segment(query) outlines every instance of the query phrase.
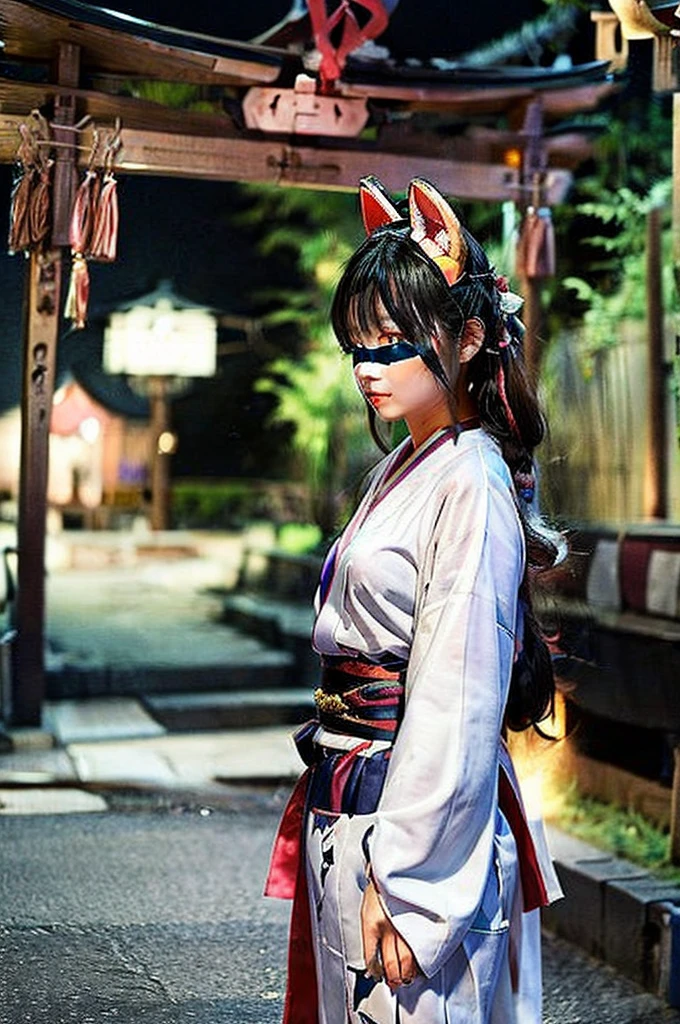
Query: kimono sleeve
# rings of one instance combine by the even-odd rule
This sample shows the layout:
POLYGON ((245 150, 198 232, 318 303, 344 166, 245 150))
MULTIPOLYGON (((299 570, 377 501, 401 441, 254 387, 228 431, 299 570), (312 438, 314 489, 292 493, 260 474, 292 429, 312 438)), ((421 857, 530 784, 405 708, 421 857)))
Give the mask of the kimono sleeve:
POLYGON ((513 663, 517 597, 524 566, 524 536, 507 480, 491 475, 484 460, 471 466, 443 502, 424 563, 406 683, 406 705, 370 842, 371 871, 396 927, 410 945, 424 974, 431 977, 457 948, 477 913, 491 864, 496 813, 500 733, 513 663))

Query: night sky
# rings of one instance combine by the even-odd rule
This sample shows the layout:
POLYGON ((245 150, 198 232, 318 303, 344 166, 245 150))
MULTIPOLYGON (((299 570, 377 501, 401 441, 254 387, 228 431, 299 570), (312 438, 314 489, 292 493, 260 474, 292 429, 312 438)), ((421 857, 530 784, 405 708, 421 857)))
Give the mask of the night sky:
MULTIPOLYGON (((544 14, 548 8, 542 0, 477 0, 474 4, 457 0, 400 0, 386 32, 380 41, 396 55, 425 58, 459 53, 517 28, 526 20, 544 14)), ((182 0, 107 0, 102 6, 148 20, 234 39, 249 40, 259 35, 282 19, 292 7, 292 0, 258 0, 248 3, 237 0, 227 0, 217 4, 212 0, 197 0, 189 5, 182 0)), ((335 6, 334 0, 326 0, 329 10, 335 6)))

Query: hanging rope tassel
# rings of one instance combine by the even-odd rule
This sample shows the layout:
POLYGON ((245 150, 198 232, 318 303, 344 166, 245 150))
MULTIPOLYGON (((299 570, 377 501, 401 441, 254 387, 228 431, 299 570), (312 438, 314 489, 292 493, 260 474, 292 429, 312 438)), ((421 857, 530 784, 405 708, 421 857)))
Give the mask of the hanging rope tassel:
POLYGON ((66 318, 72 319, 73 328, 82 329, 86 323, 89 294, 89 274, 85 257, 89 249, 94 220, 94 204, 99 187, 96 171, 88 170, 76 193, 70 224, 70 241, 72 253, 72 263, 71 276, 65 311, 66 318))
POLYGON ((10 254, 13 254, 30 249, 29 207, 34 169, 24 167, 13 189, 11 199, 10 226, 8 240, 8 247, 10 254))
POLYGON ((72 320, 72 326, 77 329, 83 329, 86 323, 90 284, 88 267, 84 256, 80 253, 73 253, 71 273, 69 288, 65 306, 65 316, 72 320))
POLYGON ((119 212, 116 180, 112 172, 107 172, 104 178, 96 207, 89 255, 95 260, 105 262, 112 262, 116 260, 119 222, 119 212))
POLYGON ((542 206, 538 208, 528 207, 517 246, 516 263, 517 273, 529 279, 545 278, 555 275, 555 247, 554 228, 550 208, 542 206))
POLYGON ((51 219, 51 174, 52 162, 48 161, 40 167, 37 183, 29 196, 28 211, 29 228, 32 247, 41 247, 46 240, 50 231, 51 219))

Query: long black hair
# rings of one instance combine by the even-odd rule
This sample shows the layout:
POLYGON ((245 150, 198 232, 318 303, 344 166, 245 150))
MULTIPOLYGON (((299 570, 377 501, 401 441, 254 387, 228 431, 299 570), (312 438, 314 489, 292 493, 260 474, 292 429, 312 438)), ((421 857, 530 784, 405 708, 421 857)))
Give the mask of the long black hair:
MULTIPOLYGON (((505 285, 496 275, 483 248, 465 228, 461 229, 468 249, 464 273, 459 281, 450 287, 439 268, 411 237, 411 224, 405 219, 374 230, 348 261, 335 293, 330 318, 341 349, 349 353, 360 338, 381 323, 386 313, 413 346, 446 392, 454 421, 456 417, 456 385, 459 373, 458 344, 467 321, 477 317, 485 327, 485 340, 480 350, 467 364, 467 384, 485 430, 497 440, 514 482, 527 548, 526 570, 520 587, 523 627, 521 651, 514 664, 506 712, 506 725, 516 731, 535 726, 554 712, 555 685, 551 657, 532 610, 531 579, 537 570, 554 564, 562 554, 561 536, 547 528, 534 508, 534 450, 543 438, 547 426, 522 356, 523 327, 516 315, 504 307, 502 298, 505 285), (435 336, 445 343, 436 351, 432 342, 435 336)), ((388 449, 378 430, 375 411, 367 404, 371 432, 383 451, 388 449)))

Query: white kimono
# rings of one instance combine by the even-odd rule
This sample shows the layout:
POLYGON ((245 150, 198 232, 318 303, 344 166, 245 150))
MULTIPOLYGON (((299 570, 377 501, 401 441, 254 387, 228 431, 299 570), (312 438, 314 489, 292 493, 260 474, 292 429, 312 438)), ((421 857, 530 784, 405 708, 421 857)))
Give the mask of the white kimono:
MULTIPOLYGON (((392 467, 402 462, 408 441, 381 462, 356 513, 338 543, 332 576, 318 605, 312 644, 321 655, 406 662, 405 707, 377 808, 373 814, 330 814, 313 807, 307 815, 306 840, 307 873, 319 992, 319 1024, 541 1024, 539 911, 523 914, 515 838, 498 806, 499 762, 512 774, 501 732, 515 651, 519 588, 524 569, 524 539, 509 472, 496 442, 478 427, 455 436, 451 430, 432 439, 390 480, 392 467), (365 979, 359 914, 368 864, 395 926, 414 952, 421 973, 411 985, 391 994, 386 984, 365 979)), ((319 727, 315 739, 325 749, 350 749, 360 741, 319 727)), ((560 896, 559 886, 541 848, 543 874, 549 900, 560 896)), ((363 747, 362 758, 383 754, 389 744, 379 739, 363 747)))

